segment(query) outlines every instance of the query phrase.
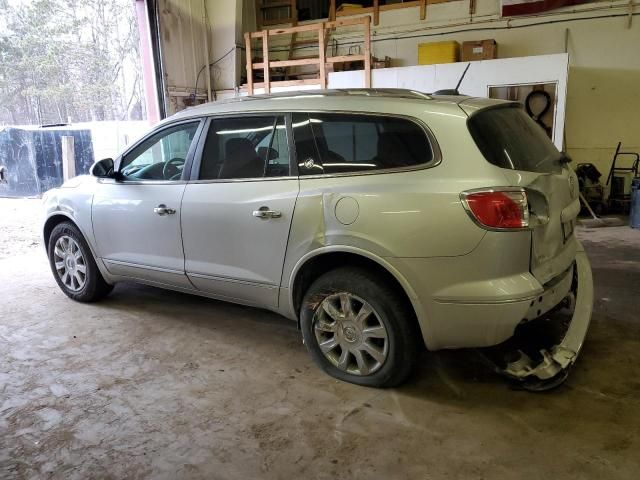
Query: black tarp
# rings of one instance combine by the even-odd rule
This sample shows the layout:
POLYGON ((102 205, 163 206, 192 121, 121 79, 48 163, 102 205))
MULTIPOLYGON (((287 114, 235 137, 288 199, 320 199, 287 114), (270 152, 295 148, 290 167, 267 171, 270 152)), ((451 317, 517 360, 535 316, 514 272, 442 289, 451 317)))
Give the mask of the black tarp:
POLYGON ((11 197, 37 196, 50 189, 61 185, 63 181, 62 158, 62 136, 74 136, 75 161, 76 175, 86 174, 94 161, 92 141, 90 130, 84 129, 60 128, 23 128, 5 127, 0 129, 0 166, 6 167, 8 184, 0 184, 0 196, 11 197))

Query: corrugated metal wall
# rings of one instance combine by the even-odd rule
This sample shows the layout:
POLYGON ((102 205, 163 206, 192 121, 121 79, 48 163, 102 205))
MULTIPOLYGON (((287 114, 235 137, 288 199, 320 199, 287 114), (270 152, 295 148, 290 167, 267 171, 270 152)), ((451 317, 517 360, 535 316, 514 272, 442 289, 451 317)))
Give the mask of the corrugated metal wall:
POLYGON ((161 50, 166 89, 167 111, 169 115, 184 108, 192 103, 195 93, 197 103, 208 100, 207 70, 206 65, 222 57, 231 50, 235 50, 210 68, 211 78, 212 98, 216 90, 233 89, 239 81, 240 67, 242 60, 242 50, 234 47, 242 45, 243 0, 158 0, 157 14, 160 27, 161 50))

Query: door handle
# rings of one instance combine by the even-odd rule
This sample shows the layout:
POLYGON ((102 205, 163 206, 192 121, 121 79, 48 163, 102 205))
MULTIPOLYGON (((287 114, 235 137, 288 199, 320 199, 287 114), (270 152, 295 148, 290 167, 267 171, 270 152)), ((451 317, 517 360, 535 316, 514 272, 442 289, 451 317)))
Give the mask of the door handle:
POLYGON ((176 210, 172 208, 167 207, 165 204, 161 204, 156 207, 155 207, 153 211, 157 214, 161 216, 167 215, 171 215, 176 213, 176 210))
POLYGON ((283 215, 280 211, 270 210, 269 207, 264 206, 252 212, 252 215, 257 218, 265 219, 274 218, 279 218, 283 215))

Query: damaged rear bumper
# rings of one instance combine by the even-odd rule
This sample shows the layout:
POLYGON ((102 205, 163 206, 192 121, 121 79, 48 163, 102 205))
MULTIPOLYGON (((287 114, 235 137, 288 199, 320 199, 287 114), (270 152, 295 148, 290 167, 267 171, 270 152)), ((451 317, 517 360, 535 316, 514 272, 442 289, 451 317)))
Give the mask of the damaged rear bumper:
MULTIPOLYGON (((531 390, 547 390, 560 384, 566 379, 569 369, 577 359, 587 333, 592 314, 594 297, 592 273, 589 261, 583 248, 580 244, 575 260, 573 282, 570 293, 564 300, 564 307, 560 315, 565 317, 562 333, 556 336, 558 341, 552 344, 548 341, 542 343, 538 349, 532 353, 532 348, 536 349, 536 336, 521 335, 520 344, 524 345, 528 342, 526 349, 518 347, 517 341, 510 344, 510 348, 501 348, 503 361, 494 361, 496 356, 489 356, 498 372, 520 382, 524 388, 531 390)), ((558 323, 557 319, 544 317, 538 320, 547 324, 558 323)))

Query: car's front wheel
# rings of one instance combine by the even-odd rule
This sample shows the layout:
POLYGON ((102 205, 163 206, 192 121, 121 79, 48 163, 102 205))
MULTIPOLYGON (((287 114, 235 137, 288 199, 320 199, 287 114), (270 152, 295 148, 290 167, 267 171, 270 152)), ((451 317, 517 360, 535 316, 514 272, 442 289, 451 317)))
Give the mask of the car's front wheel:
POLYGON ((99 300, 105 296, 112 290, 113 286, 108 284, 102 276, 86 241, 76 226, 69 222, 62 222, 54 227, 49 238, 48 251, 50 266, 56 281, 61 289, 66 295, 74 300, 82 302, 91 302, 99 300))
POLYGON ((385 285, 385 279, 364 269, 347 267, 334 270, 324 274, 311 285, 303 299, 300 315, 301 328, 305 343, 315 363, 330 375, 342 380, 361 385, 377 387, 389 387, 398 385, 406 379, 415 365, 419 341, 419 334, 413 314, 397 291, 385 285))

